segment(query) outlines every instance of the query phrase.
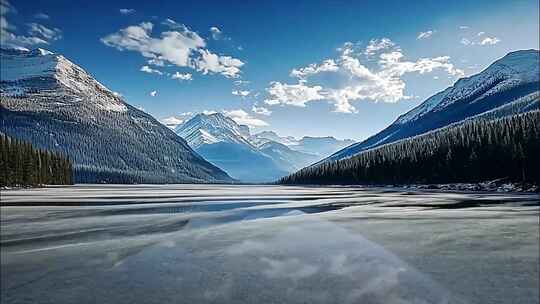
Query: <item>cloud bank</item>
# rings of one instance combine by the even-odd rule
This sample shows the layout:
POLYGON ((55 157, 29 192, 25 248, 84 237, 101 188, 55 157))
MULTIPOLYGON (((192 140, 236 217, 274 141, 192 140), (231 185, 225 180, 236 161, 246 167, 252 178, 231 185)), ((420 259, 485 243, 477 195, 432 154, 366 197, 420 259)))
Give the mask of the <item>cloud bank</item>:
POLYGON ((297 83, 289 84, 276 81, 270 83, 266 90, 268 95, 264 102, 269 105, 283 105, 304 107, 311 102, 324 100, 334 104, 335 112, 348 113, 357 112, 352 102, 359 100, 370 100, 376 102, 396 102, 400 100, 410 98, 405 93, 406 84, 402 77, 407 73, 425 74, 437 70, 441 70, 452 76, 459 77, 464 76, 464 72, 451 64, 449 56, 442 56, 427 58, 421 58, 415 61, 407 61, 400 47, 387 38, 371 40, 364 49, 360 49, 354 44, 349 42, 337 50, 341 53, 338 57, 324 60, 320 63, 314 63, 304 67, 292 70, 290 76, 298 79, 297 83), (334 82, 321 81, 318 76, 333 77, 334 82))
POLYGON ((238 78, 241 73, 241 68, 244 64, 241 60, 230 56, 216 54, 206 48, 206 42, 201 36, 184 25, 176 22, 171 19, 167 19, 161 24, 168 28, 157 35, 153 35, 154 24, 150 22, 143 22, 137 25, 129 26, 100 39, 106 45, 121 51, 134 51, 140 53, 143 57, 147 58, 147 64, 161 67, 167 64, 179 67, 185 67, 193 69, 203 74, 220 74, 228 78, 238 78))
MULTIPOLYGON (((13 5, 12 6, 8 0, 0 0, 0 43, 1 47, 6 48, 25 49, 28 47, 32 47, 36 45, 45 45, 62 38, 62 31, 57 28, 51 28, 39 23, 27 23, 28 29, 25 35, 21 35, 16 33, 17 28, 7 20, 8 15, 16 15, 17 11, 13 5)), ((43 13, 37 13, 34 17, 38 19, 47 19, 50 17, 43 13)))

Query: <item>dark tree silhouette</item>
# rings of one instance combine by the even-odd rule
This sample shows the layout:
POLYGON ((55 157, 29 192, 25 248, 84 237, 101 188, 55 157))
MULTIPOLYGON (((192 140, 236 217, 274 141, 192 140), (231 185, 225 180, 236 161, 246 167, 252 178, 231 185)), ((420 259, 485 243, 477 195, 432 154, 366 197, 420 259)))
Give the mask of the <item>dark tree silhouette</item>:
POLYGON ((46 150, 34 148, 30 143, 19 140, 0 133, 0 186, 35 186, 47 184, 73 184, 72 163, 68 158, 57 152, 51 152, 46 150))

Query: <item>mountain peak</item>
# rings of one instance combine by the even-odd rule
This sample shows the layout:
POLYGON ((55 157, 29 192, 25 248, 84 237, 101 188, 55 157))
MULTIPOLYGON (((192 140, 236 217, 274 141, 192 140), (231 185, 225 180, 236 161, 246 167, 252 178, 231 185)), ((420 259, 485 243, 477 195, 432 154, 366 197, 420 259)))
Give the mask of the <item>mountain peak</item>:
POLYGON ((220 112, 208 114, 202 113, 198 114, 186 122, 176 127, 175 132, 180 136, 186 140, 191 147, 196 148, 206 144, 212 144, 220 142, 233 143, 237 143, 248 146, 251 149, 255 148, 246 139, 249 135, 249 129, 246 130, 247 126, 238 125, 234 120, 220 112))
POLYGON ((37 48, 29 52, 32 55, 43 56, 50 55, 54 55, 54 52, 52 52, 48 50, 40 48, 37 48))
POLYGON ((40 148, 61 152, 69 156, 74 162, 75 178, 77 182, 169 182, 228 182, 232 180, 226 173, 203 159, 189 147, 186 142, 149 115, 129 105, 100 83, 84 70, 61 55, 42 49, 30 50, 0 50, 0 98, 1 102, 0 113, 4 122, 0 127, 0 132, 31 142, 40 148))
POLYGON ((337 152, 325 160, 334 160, 346 158, 366 150, 424 133, 456 123, 460 123, 464 121, 495 110, 505 114, 507 110, 511 113, 523 111, 534 108, 534 103, 538 101, 540 78, 540 50, 530 49, 511 52, 491 64, 479 73, 471 76, 459 79, 454 85, 430 97, 418 106, 398 117, 396 121, 384 130, 359 143, 337 152))
MULTIPOLYGON (((58 100, 64 99, 68 96, 84 96, 87 103, 103 110, 119 112, 126 112, 127 108, 124 102, 110 90, 96 80, 86 71, 63 56, 44 49, 39 48, 32 50, 4 49, 0 50, 0 78, 2 82, 0 93, 9 96, 15 95, 17 96, 30 95, 34 92, 46 93, 58 100)), ((72 102, 79 99, 68 98, 72 102)))
POLYGON ((506 54, 505 56, 498 60, 499 61, 506 59, 504 58, 519 56, 533 56, 531 57, 537 56, 540 52, 540 50, 534 49, 523 49, 525 50, 520 50, 512 51, 506 54))
POLYGON ((454 85, 432 96, 415 108, 399 117, 394 124, 402 124, 419 119, 430 112, 439 111, 455 102, 464 98, 473 98, 478 99, 492 95, 512 87, 524 85, 528 83, 540 82, 540 50, 529 49, 527 50, 520 50, 511 52, 494 62, 481 72, 472 76, 459 79, 454 85))

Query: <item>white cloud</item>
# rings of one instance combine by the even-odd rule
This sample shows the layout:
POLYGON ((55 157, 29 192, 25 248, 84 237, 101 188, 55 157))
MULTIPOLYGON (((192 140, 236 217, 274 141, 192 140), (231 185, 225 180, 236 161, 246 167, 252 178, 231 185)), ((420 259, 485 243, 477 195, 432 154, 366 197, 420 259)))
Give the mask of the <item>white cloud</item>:
POLYGON ((127 15, 135 13, 136 10, 135 9, 123 8, 119 10, 120 13, 124 15, 127 15))
POLYGON ((43 25, 36 23, 30 23, 29 25, 28 23, 29 29, 28 33, 35 36, 40 36, 44 39, 49 41, 53 41, 58 40, 62 38, 62 32, 60 29, 56 28, 51 29, 46 27, 43 25))
POLYGON ((62 37, 60 29, 55 28, 51 29, 40 24, 36 23, 30 23, 29 25, 28 36, 24 35, 19 35, 15 33, 16 27, 8 21, 7 16, 11 14, 12 15, 17 13, 17 10, 6 0, 0 0, 0 44, 2 47, 9 48, 26 49, 26 47, 30 47, 41 44, 48 44, 52 41, 58 40, 62 37))
POLYGON ((442 56, 430 58, 421 58, 415 62, 404 62, 400 60, 404 55, 400 52, 391 52, 393 53, 382 54, 380 62, 383 68, 383 72, 393 74, 400 76, 406 73, 413 72, 417 72, 421 74, 431 72, 436 69, 441 69, 453 76, 461 77, 465 75, 462 70, 456 68, 450 61, 450 56, 442 56))
POLYGON ((269 88, 266 89, 270 96, 263 102, 270 105, 290 105, 302 107, 305 107, 308 102, 317 100, 321 100, 325 98, 325 96, 321 95, 322 86, 317 86, 311 87, 307 86, 302 83, 294 84, 284 84, 280 82, 272 82, 269 88))
POLYGON ((485 36, 486 32, 478 32, 475 36, 469 39, 470 38, 461 38, 460 43, 468 46, 477 45, 483 45, 481 46, 488 45, 493 45, 498 43, 502 40, 496 37, 493 37, 485 36), (486 38, 481 38, 484 37, 486 38))
POLYGON ((183 122, 184 121, 173 116, 170 117, 164 118, 161 121, 161 123, 168 127, 173 129, 177 126, 183 122))
POLYGON ((496 44, 501 41, 499 38, 495 37, 485 37, 480 43, 480 45, 492 45, 496 44))
MULTIPOLYGON (((222 30, 216 26, 212 26, 209 30, 211 35, 211 37, 213 40, 217 40, 232 41, 232 39, 224 34, 222 30)), ((238 51, 244 49, 240 46, 237 47, 238 51)))
POLYGON ((218 27, 212 26, 214 27, 210 27, 210 31, 213 39, 216 40, 222 39, 221 38, 222 34, 222 32, 218 27))
POLYGON ((272 111, 264 107, 259 107, 255 105, 252 106, 252 111, 257 114, 268 116, 272 114, 272 111))
POLYGON ((293 69, 290 74, 291 77, 295 77, 304 80, 309 76, 323 72, 336 72, 339 68, 336 63, 333 59, 328 59, 323 61, 320 65, 314 63, 302 68, 298 69, 293 69))
POLYGON ((435 32, 436 31, 430 30, 429 30, 425 32, 420 32, 417 37, 417 40, 427 39, 431 37, 435 32))
POLYGON ((243 97, 247 97, 250 93, 250 91, 246 90, 233 90, 232 93, 234 95, 243 97))
POLYGON ((192 118, 194 116, 194 112, 185 112, 179 114, 164 118, 160 120, 161 123, 172 129, 185 122, 192 118))
POLYGON ((154 24, 150 22, 144 22, 138 25, 134 25, 121 29, 117 32, 106 36, 101 39, 104 44, 122 51, 126 50, 139 52, 144 57, 149 59, 147 63, 157 65, 164 65, 165 62, 181 67, 189 67, 205 74, 213 73, 217 73, 229 78, 234 78, 239 77, 240 69, 244 64, 241 60, 229 56, 217 55, 206 49, 206 41, 195 32, 190 30, 187 26, 175 22, 174 20, 166 19, 162 24, 171 29, 160 33, 158 37, 151 37, 154 24))
POLYGON ((151 65, 163 67, 165 66, 165 62, 162 60, 155 58, 153 58, 147 61, 147 63, 151 65))
POLYGON ((266 122, 260 119, 250 116, 248 113, 241 109, 237 109, 239 110, 223 110, 223 114, 229 117, 235 121, 237 123, 241 125, 246 125, 252 128, 255 127, 261 127, 270 125, 266 122))
POLYGON ((171 75, 171 79, 175 79, 181 81, 189 81, 193 79, 192 76, 192 74, 188 73, 183 73, 175 72, 175 74, 171 75))
POLYGON ((152 30, 154 26, 151 22, 144 22, 138 25, 129 26, 115 33, 109 35, 101 39, 102 43, 120 50, 130 50, 140 52, 144 57, 163 61, 167 61, 178 66, 190 66, 190 57, 195 49, 206 46, 204 40, 195 33, 186 28, 182 31, 168 31, 161 33, 161 38, 154 38, 150 36, 152 30))
POLYGON ((234 85, 238 86, 250 84, 250 81, 244 80, 235 80, 234 83, 234 85))
POLYGON ((218 73, 223 75, 229 78, 234 78, 239 77, 240 72, 240 68, 245 64, 238 59, 228 56, 220 56, 216 55, 205 49, 199 50, 201 57, 195 61, 198 70, 204 74, 213 73, 218 73))
MULTIPOLYGON (((264 103, 271 105, 289 105, 303 107, 308 103, 313 101, 326 100, 333 104, 336 112, 353 113, 357 111, 351 102, 357 100, 371 100, 377 102, 396 102, 400 100, 411 98, 405 94, 406 84, 402 78, 403 74, 410 73, 424 74, 437 70, 442 70, 454 77, 460 77, 464 75, 463 71, 455 67, 450 61, 450 57, 444 56, 429 58, 421 58, 415 61, 406 61, 400 48, 387 38, 379 40, 372 40, 363 52, 359 54, 353 50, 354 45, 350 43, 345 44, 343 48, 339 49, 341 53, 337 59, 328 59, 319 64, 312 64, 306 67, 292 70, 291 76, 299 78, 298 84, 286 84, 279 82, 271 82, 267 90, 269 94, 264 103), (320 73, 331 73, 340 80, 335 85, 314 83, 310 77, 320 73), (378 52, 380 53, 378 61, 371 67, 362 62, 360 55, 371 56, 378 52)), ((366 63, 373 63, 370 59, 366 63)))
POLYGON ((121 93, 113 91, 113 95, 119 98, 122 98, 123 96, 121 93))
MULTIPOLYGON (((382 51, 393 48, 395 45, 394 41, 393 43, 389 38, 384 38, 380 39, 371 39, 364 52, 366 56, 371 56, 380 51, 382 51)), ((345 56, 346 55, 352 55, 353 50, 352 48, 352 44, 350 43, 345 43, 344 47, 341 49, 345 56)))
POLYGON ((464 29, 469 29, 470 27, 466 25, 462 25, 458 27, 460 28, 458 29, 466 30, 464 29))
POLYGON ((38 13, 37 12, 34 16, 34 18, 39 19, 41 19, 45 20, 50 18, 49 15, 46 14, 42 12, 38 13))
POLYGON ((140 71, 153 74, 163 75, 164 74, 160 71, 156 69, 151 68, 148 66, 145 65, 140 68, 140 71))
POLYGON ((150 96, 155 97, 156 96, 158 92, 154 90, 155 91, 151 91, 149 94, 150 96))

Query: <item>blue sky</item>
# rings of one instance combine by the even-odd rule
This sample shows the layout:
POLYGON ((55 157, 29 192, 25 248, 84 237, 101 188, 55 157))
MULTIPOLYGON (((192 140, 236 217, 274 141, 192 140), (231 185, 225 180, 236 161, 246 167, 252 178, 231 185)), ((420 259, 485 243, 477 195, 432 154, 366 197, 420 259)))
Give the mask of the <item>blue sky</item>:
POLYGON ((514 50, 539 47, 538 1, 272 1, 75 1, 2 1, 2 46, 42 47, 62 54, 87 70, 110 89, 123 95, 127 102, 142 108, 159 119, 174 117, 184 120, 191 113, 207 111, 223 111, 237 121, 251 125, 253 130, 274 130, 283 135, 331 136, 361 140, 384 128, 401 114, 422 102, 426 98, 450 85, 459 78, 479 72, 493 61, 514 50))

